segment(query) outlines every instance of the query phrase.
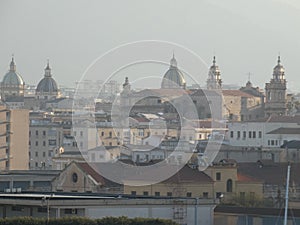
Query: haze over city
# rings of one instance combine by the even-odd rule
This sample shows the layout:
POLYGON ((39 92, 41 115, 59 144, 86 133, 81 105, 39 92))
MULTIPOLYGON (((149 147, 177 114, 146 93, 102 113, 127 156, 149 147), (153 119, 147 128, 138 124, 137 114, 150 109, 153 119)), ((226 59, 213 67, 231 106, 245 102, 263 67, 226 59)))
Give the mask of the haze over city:
MULTIPOLYGON (((265 0, 243 1, 234 0, 222 1, 218 0, 190 1, 97 1, 40 1, 36 0, 22 1, 15 1, 5 0, 0 2, 1 51, 0 56, 0 72, 2 77, 8 69, 8 65, 12 54, 14 54, 18 69, 27 84, 37 84, 43 75, 46 60, 50 59, 54 76, 60 85, 67 86, 74 86, 75 81, 79 81, 83 73, 93 60, 116 46, 130 42, 148 39, 170 41, 187 47, 199 55, 210 66, 213 56, 216 55, 224 83, 231 84, 244 85, 248 78, 247 73, 251 73, 251 80, 254 85, 263 87, 269 80, 279 52, 285 67, 289 90, 299 91, 299 73, 300 31, 298 27, 300 20, 300 3, 296 1, 265 0)), ((165 59, 167 63, 171 57, 172 52, 165 52, 165 59)), ((153 69, 154 75, 163 75, 164 70, 159 74, 153 69)), ((98 79, 105 79, 106 75, 102 73, 98 79)), ((180 66, 180 54, 177 58, 180 66)))
POLYGON ((255 0, 251 1, 233 0, 148 1, 134 0, 121 1, 47 0, 0 0, 0 9, 0 225, 31 224, 41 225, 56 224, 129 224, 194 225, 246 225, 300 224, 300 81, 299 74, 300 30, 300 3, 296 0, 255 0))

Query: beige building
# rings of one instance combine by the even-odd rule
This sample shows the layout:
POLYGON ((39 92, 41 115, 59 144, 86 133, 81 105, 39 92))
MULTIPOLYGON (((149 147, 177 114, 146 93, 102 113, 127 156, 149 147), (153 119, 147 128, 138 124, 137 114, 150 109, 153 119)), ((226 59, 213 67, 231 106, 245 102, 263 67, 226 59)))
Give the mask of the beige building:
POLYGON ((63 136, 63 129, 60 124, 51 122, 51 120, 47 119, 31 119, 30 125, 29 136, 29 144, 30 152, 29 150, 30 162, 30 169, 52 169, 52 158, 56 153, 62 144, 63 136))
MULTIPOLYGON (((98 145, 109 146, 118 146, 123 144, 123 129, 121 129, 113 128, 110 122, 103 122, 98 126, 97 131, 99 138, 100 144, 98 145)), ((89 149, 91 149, 90 147, 89 149)))
POLYGON ((193 169, 186 165, 175 174, 171 177, 164 181, 159 183, 145 186, 130 186, 124 185, 124 193, 134 195, 152 196, 185 197, 213 198, 214 183, 212 179, 207 175, 203 172, 196 169, 193 169))
POLYGON ((230 121, 240 121, 256 119, 262 117, 262 113, 261 109, 263 106, 262 98, 260 96, 256 96, 249 93, 244 92, 240 90, 222 90, 222 92, 224 100, 224 118, 228 119, 230 121))
POLYGON ((29 130, 29 114, 28 110, 22 109, 13 109, 11 110, 2 105, 0 108, 0 170, 27 170, 29 163, 29 158, 28 153, 29 151, 28 146, 29 140, 28 136, 29 130))
POLYGON ((246 196, 250 196, 254 199, 261 199, 263 196, 263 181, 249 176, 242 173, 238 171, 238 167, 235 162, 230 162, 230 159, 229 162, 222 161, 224 162, 217 163, 212 166, 208 167, 204 172, 214 180, 214 188, 215 196, 218 197, 222 196, 224 200, 222 201, 230 201, 235 198, 242 198, 246 196))

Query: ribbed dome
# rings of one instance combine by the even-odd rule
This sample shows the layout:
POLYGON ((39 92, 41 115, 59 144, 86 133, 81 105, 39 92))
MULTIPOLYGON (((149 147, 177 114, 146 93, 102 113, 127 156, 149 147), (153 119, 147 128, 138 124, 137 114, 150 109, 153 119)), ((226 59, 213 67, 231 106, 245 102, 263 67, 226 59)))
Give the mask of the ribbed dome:
POLYGON ((56 82, 52 77, 51 73, 51 69, 48 61, 47 67, 45 69, 45 73, 44 77, 38 84, 36 90, 36 92, 41 93, 54 93, 58 92, 58 87, 56 82))
POLYGON ((51 93, 56 92, 58 91, 58 87, 56 81, 51 77, 44 77, 38 84, 36 91, 38 92, 42 92, 46 93, 44 92, 51 93))
POLYGON ((24 82, 22 77, 16 71, 16 66, 14 62, 14 61, 13 57, 12 60, 10 64, 10 69, 5 75, 3 79, 2 84, 4 86, 15 86, 24 85, 24 82))
POLYGON ((173 58, 171 60, 169 69, 165 74, 162 81, 161 88, 185 88, 186 84, 183 73, 179 70, 177 66, 177 62, 173 54, 173 58))

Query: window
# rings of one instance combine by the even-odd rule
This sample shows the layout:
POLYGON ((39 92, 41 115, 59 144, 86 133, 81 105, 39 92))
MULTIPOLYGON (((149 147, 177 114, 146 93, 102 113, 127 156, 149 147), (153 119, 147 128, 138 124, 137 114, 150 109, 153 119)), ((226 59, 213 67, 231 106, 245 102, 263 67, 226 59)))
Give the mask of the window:
POLYGON ((250 130, 248 133, 248 137, 251 138, 252 136, 252 132, 250 130))
POLYGON ((167 196, 170 197, 172 197, 172 192, 167 192, 167 196))
POLYGON ((276 147, 278 144, 278 140, 276 140, 275 143, 276 147))
POLYGON ((78 177, 77 173, 73 173, 72 175, 72 179, 73 183, 77 183, 78 179, 78 177))
POLYGON ((234 132, 232 130, 230 133, 230 137, 233 138, 234 136, 234 132))
POLYGON ((241 134, 240 131, 237 131, 237 139, 240 139, 241 134))
POLYGON ((144 135, 144 129, 139 129, 138 132, 138 136, 139 136, 143 137, 144 135))
POLYGON ((47 207, 38 207, 37 211, 40 213, 47 213, 47 207))
POLYGON ((46 136, 46 131, 43 131, 43 136, 46 136))
POLYGON ((203 192, 203 198, 208 198, 208 192, 203 192))
POLYGON ((112 138, 112 132, 109 132, 109 138, 112 138))
POLYGON ((35 131, 37 132, 35 132, 38 137, 38 130, 35 131))
POLYGON ((83 131, 80 131, 80 136, 83 137, 83 131))
POLYGON ((226 191, 228 192, 232 192, 232 188, 233 184, 232 186, 232 180, 230 179, 228 179, 226 185, 226 191))
POLYGON ((243 131, 243 139, 246 139, 246 131, 243 131))
POLYGON ((186 196, 188 197, 192 197, 192 193, 191 192, 187 192, 186 196))
POLYGON ((271 140, 271 146, 274 146, 274 140, 271 140))
POLYGON ((259 138, 262 138, 262 133, 263 132, 259 131, 259 138))
POLYGON ((29 131, 29 138, 31 135, 31 131, 29 131))
POLYGON ((221 180, 221 174, 222 173, 218 172, 216 174, 216 180, 219 181, 221 180))
POLYGON ((144 191, 143 194, 144 196, 148 196, 149 195, 148 191, 144 191))
POLYGON ((64 214, 77 214, 77 209, 72 209, 68 208, 70 209, 66 208, 68 209, 64 209, 64 214))
POLYGON ((46 146, 46 141, 43 141, 43 146, 46 146))
POLYGON ((252 134, 253 138, 256 138, 256 132, 254 130, 252 134))
POLYGON ((161 103, 161 99, 158 99, 157 102, 159 105, 161 103))
POLYGON ((268 146, 270 146, 270 140, 268 140, 268 146))
POLYGON ((10 210, 15 211, 24 211, 24 207, 20 206, 12 206, 12 209, 10 210))
POLYGON ((56 146, 56 140, 54 139, 48 141, 49 146, 56 146))
POLYGON ((221 198, 222 194, 221 192, 216 192, 216 198, 221 198))
POLYGON ((134 196, 136 195, 136 191, 131 191, 131 195, 135 195, 134 196))
POLYGON ((38 146, 38 141, 36 141, 35 144, 35 146, 38 146))
POLYGON ((240 192, 240 198, 243 202, 245 199, 245 192, 240 192))
POLYGON ((43 157, 46 157, 46 152, 43 152, 43 157))
POLYGON ((102 138, 104 136, 104 132, 102 130, 101 134, 102 138))
POLYGON ((155 196, 158 196, 156 197, 160 196, 160 192, 155 192, 155 196))

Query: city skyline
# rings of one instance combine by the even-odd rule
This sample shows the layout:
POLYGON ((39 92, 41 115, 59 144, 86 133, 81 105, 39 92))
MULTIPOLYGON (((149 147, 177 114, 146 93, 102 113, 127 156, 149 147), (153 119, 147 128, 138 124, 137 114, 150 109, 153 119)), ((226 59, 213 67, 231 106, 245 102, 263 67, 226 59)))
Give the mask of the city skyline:
MULTIPOLYGON (((0 25, 5 32, 0 38, 1 42, 5 44, 0 55, 0 78, 6 73, 11 54, 14 54, 19 71, 28 84, 35 84, 43 75, 43 70, 48 58, 53 68, 53 75, 59 84, 65 86, 73 86, 75 81, 79 81, 83 73, 93 60, 113 48, 122 44, 135 41, 148 39, 163 40, 180 44, 194 51, 210 66, 212 57, 215 54, 225 84, 236 84, 242 87, 247 81, 249 71, 254 85, 262 87, 270 79, 279 51, 282 58, 282 62, 286 69, 286 76, 288 83, 288 89, 299 92, 297 72, 297 52, 299 52, 299 32, 294 28, 299 20, 299 3, 292 1, 285 2, 268 0, 263 2, 255 1, 243 4, 233 0, 223 3, 219 1, 207 1, 183 3, 179 2, 171 2, 144 4, 138 2, 118 3, 119 8, 110 3, 103 4, 99 2, 93 1, 88 4, 82 1, 76 3, 67 1, 61 2, 52 1, 43 3, 33 0, 28 2, 6 1, 1 1, 1 20, 0 25), (11 11, 15 12, 14 17, 9 16, 11 11), (137 16, 141 21, 134 20, 137 16)), ((165 61, 169 61, 171 52, 165 52, 165 61)), ((100 79, 105 80, 106 75, 101 75, 100 79)), ((176 56, 180 62, 180 55, 176 56)))

